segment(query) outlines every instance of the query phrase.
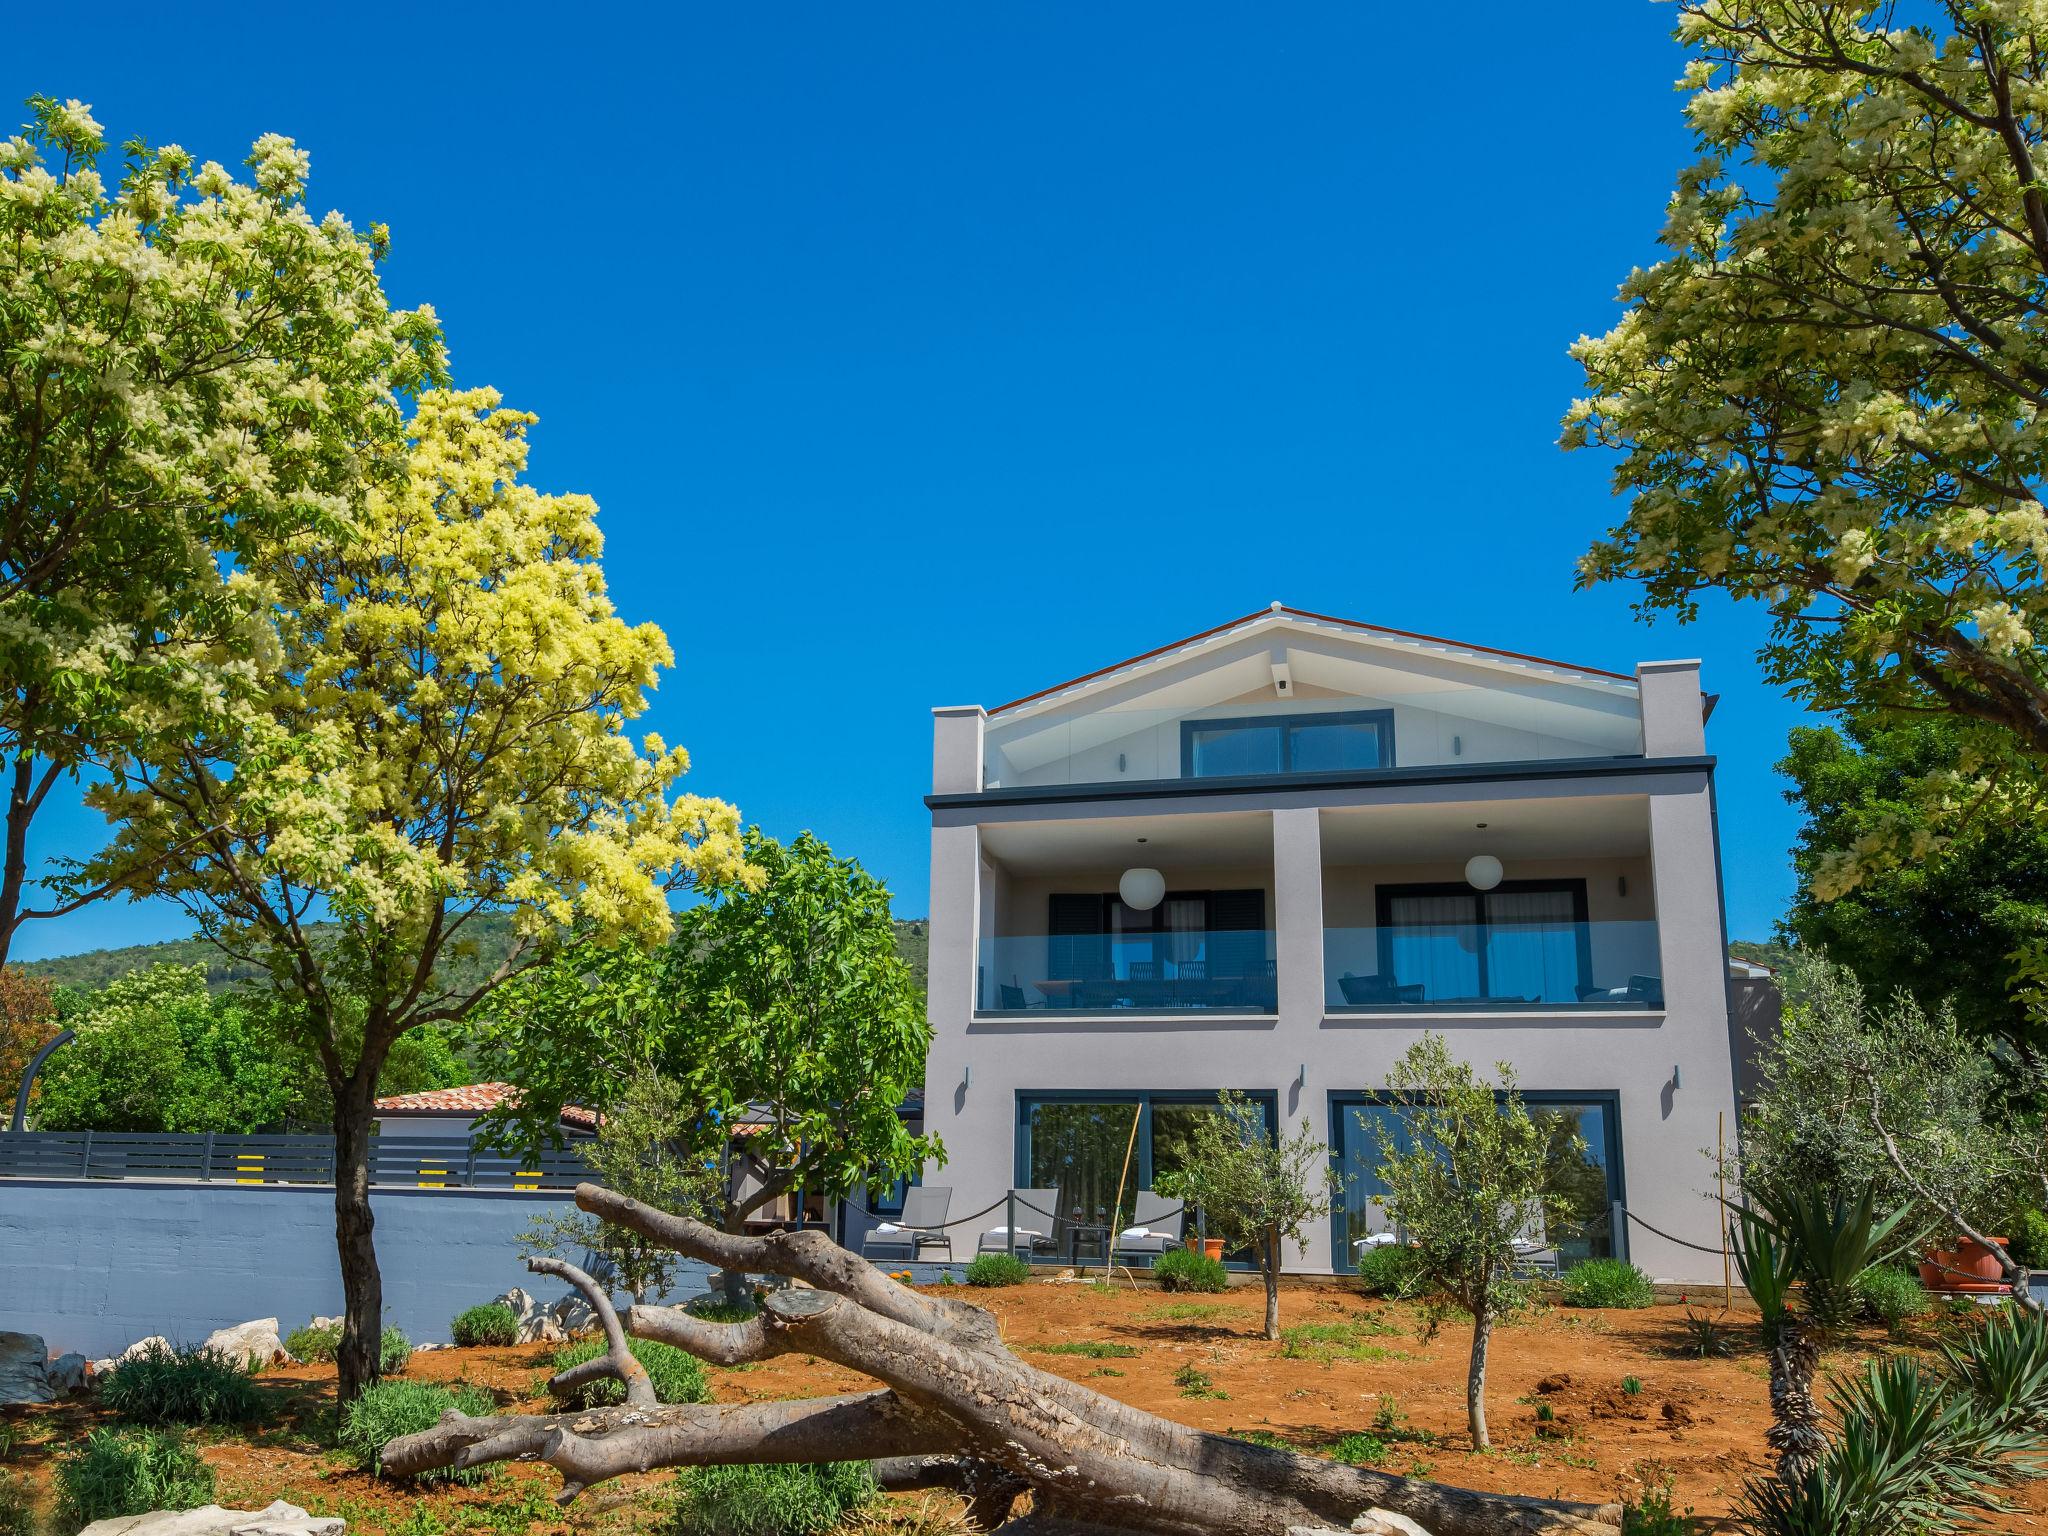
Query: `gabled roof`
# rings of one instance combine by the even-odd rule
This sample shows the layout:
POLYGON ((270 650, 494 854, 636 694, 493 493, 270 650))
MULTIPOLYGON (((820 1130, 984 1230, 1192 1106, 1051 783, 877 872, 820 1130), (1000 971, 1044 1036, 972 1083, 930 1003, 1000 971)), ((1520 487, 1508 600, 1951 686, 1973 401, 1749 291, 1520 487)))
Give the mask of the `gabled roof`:
POLYGON ((1158 668, 1200 650, 1270 629, 1331 630, 1385 643, 1391 647, 1511 665, 1516 670, 1545 673, 1564 680, 1635 684, 1632 675, 1293 608, 1276 601, 1271 606, 994 707, 987 712, 993 716, 1158 668))
MULTIPOLYGON (((375 1109, 383 1114, 453 1117, 480 1116, 516 1099, 516 1086, 503 1082, 490 1082, 381 1097, 375 1101, 375 1109)), ((593 1111, 578 1105, 564 1105, 559 1118, 565 1124, 592 1131, 596 1128, 597 1118, 593 1111)))

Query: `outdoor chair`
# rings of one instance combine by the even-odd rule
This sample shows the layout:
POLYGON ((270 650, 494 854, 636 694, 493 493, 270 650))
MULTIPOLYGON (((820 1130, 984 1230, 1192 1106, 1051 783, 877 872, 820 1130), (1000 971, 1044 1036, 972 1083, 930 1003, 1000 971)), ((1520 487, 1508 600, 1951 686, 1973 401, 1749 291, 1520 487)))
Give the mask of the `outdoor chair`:
POLYGON ((1177 1201, 1170 1200, 1149 1189, 1136 1191, 1131 1223, 1116 1234, 1113 1251, 1115 1259, 1127 1261, 1134 1258, 1155 1259, 1165 1252, 1181 1247, 1185 1212, 1177 1201))
POLYGON ((902 1213, 895 1220, 883 1222, 863 1237, 861 1255, 873 1262, 917 1259, 925 1248, 943 1246, 950 1261, 954 1256, 950 1236, 943 1230, 952 1194, 951 1187, 919 1185, 906 1190, 902 1213))
MULTIPOLYGON (((1056 1189, 1016 1189, 1009 1192, 1014 1196, 1015 1231, 1002 1224, 981 1232, 977 1242, 977 1254, 1008 1252, 1019 1259, 1054 1251, 1060 1192, 1056 1189)), ((1010 1201, 997 1209, 1007 1223, 1010 1201)))
POLYGON ((1543 1208, 1540 1201, 1525 1218, 1520 1232, 1512 1241, 1512 1270, 1517 1274, 1555 1278, 1559 1269, 1559 1256, 1556 1248, 1549 1240, 1543 1208))

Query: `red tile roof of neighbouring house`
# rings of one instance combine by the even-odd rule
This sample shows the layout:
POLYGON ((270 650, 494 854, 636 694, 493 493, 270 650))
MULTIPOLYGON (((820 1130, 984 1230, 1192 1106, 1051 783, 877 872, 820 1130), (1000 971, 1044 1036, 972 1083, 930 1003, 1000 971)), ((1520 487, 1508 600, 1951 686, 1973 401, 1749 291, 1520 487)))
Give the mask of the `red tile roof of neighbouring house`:
MULTIPOLYGON (((376 1100, 374 1108, 383 1113, 455 1116, 480 1116, 515 1098, 517 1091, 514 1085, 503 1082, 490 1082, 383 1097, 376 1100)), ((595 1112, 578 1105, 564 1105, 560 1117, 564 1123, 593 1131, 598 1121, 595 1112)))

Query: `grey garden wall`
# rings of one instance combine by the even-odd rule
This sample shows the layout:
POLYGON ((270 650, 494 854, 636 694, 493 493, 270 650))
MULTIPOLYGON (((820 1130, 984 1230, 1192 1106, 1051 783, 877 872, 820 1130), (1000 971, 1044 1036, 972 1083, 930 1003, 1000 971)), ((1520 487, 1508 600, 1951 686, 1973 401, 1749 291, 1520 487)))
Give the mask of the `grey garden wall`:
MULTIPOLYGON (((0 1329, 40 1334, 53 1352, 75 1350, 99 1358, 152 1333, 194 1344, 219 1327, 274 1314, 284 1331, 341 1309, 331 1187, 0 1178, 0 1329)), ((518 1284, 548 1303, 568 1291, 563 1283, 530 1275, 520 1261, 520 1235, 536 1215, 574 1210, 563 1197, 488 1190, 379 1189, 372 1196, 387 1318, 417 1342, 448 1343, 450 1319, 518 1284)), ((684 1300, 708 1289, 708 1270, 686 1263, 673 1300, 684 1300)), ((934 1279, 944 1265, 918 1264, 918 1279, 934 1279)))

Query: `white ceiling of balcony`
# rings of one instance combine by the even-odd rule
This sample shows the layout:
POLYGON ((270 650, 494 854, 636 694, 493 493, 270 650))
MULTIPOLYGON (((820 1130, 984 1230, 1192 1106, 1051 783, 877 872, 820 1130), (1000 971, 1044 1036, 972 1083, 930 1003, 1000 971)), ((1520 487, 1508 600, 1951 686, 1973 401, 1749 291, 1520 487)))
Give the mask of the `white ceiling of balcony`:
POLYGON ((1368 704, 1397 704, 1584 743, 1593 754, 1640 751, 1638 691, 1633 681, 1402 644, 1366 634, 1288 628, 1244 638, 1216 651, 1083 684, 994 717, 988 726, 991 742, 1000 746, 1013 770, 1027 771, 1067 754, 1087 751, 1152 726, 1261 696, 1276 710, 1285 706, 1273 687, 1273 664, 1284 661, 1298 685, 1368 704))
POLYGON ((1622 857, 1646 855, 1649 849, 1647 796, 1613 796, 1494 802, 1347 808, 1322 813, 1323 858, 1326 866, 1424 862, 1489 853, 1501 858, 1622 857))
POLYGON ((1004 823, 982 827, 982 848, 1012 874, 1027 875, 1086 869, 1118 869, 1144 865, 1165 870, 1220 866, 1271 867, 1273 846, 1271 816, 1263 811, 1221 814, 1004 823))

